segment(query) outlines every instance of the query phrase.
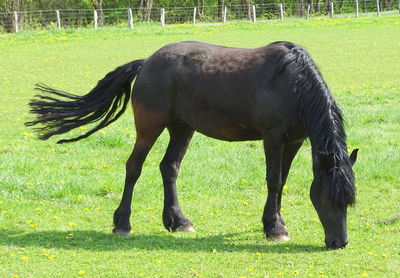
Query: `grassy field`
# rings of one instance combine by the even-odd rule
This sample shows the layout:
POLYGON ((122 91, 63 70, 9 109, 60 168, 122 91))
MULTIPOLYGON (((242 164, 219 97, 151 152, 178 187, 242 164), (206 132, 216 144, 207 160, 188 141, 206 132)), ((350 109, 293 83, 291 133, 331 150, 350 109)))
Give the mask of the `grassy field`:
POLYGON ((400 277, 400 222, 394 219, 400 215, 400 110, 400 17, 396 15, 382 18, 333 19, 256 24, 248 23, 205 27, 182 26, 133 30, 117 29, 49 31, 0 36, 0 277, 279 277, 400 277), (349 210, 348 228, 350 243, 345 250, 327 251, 324 246, 323 230, 307 194, 312 180, 310 145, 305 143, 294 161, 284 193, 283 212, 292 241, 275 243, 266 240, 262 233, 261 215, 266 195, 264 155, 261 142, 228 143, 214 140, 196 133, 183 163, 178 184, 182 209, 193 222, 197 232, 190 234, 169 233, 161 226, 162 184, 158 166, 169 138, 165 132, 157 141, 144 166, 143 173, 135 189, 132 213, 133 237, 123 238, 112 236, 112 215, 119 202, 123 186, 125 162, 131 151, 135 136, 131 110, 127 111, 121 119, 103 131, 75 144, 56 145, 54 140, 41 142, 22 124, 29 119, 27 102, 34 94, 33 83, 41 82, 67 91, 84 94, 107 72, 131 60, 146 57, 165 44, 184 40, 197 40, 237 47, 258 47, 277 40, 289 40, 306 47, 319 66, 346 118, 349 148, 360 148, 355 171, 357 179, 358 204, 349 210))

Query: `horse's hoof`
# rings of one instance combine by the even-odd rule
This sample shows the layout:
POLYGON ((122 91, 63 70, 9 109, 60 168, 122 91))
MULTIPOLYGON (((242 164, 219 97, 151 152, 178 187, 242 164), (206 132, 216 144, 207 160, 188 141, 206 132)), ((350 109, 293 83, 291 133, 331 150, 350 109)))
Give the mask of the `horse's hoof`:
POLYGON ((179 232, 195 232, 195 230, 191 224, 185 224, 187 225, 183 225, 177 228, 176 231, 179 232))
POLYGON ((129 232, 131 231, 128 231, 120 229, 114 229, 113 232, 114 235, 122 236, 125 237, 129 237, 133 235, 129 232))
POLYGON ((274 241, 289 241, 290 239, 291 238, 287 235, 276 235, 278 236, 274 236, 268 237, 269 240, 274 241))

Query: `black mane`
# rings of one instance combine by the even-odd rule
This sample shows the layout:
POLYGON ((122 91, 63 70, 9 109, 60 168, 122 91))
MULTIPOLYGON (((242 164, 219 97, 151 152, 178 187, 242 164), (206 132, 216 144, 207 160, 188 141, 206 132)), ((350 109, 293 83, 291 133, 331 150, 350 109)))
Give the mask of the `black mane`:
POLYGON ((354 184, 354 174, 352 168, 351 162, 347 153, 346 136, 343 117, 340 109, 334 100, 332 95, 319 70, 312 60, 308 53, 302 48, 292 43, 286 42, 276 42, 285 46, 288 49, 282 59, 283 65, 289 68, 291 86, 299 102, 299 116, 303 121, 312 145, 314 170, 319 171, 323 170, 319 166, 319 153, 329 154, 333 154, 335 163, 334 167, 329 173, 331 180, 330 188, 332 198, 338 205, 343 207, 354 204, 356 192, 354 184))

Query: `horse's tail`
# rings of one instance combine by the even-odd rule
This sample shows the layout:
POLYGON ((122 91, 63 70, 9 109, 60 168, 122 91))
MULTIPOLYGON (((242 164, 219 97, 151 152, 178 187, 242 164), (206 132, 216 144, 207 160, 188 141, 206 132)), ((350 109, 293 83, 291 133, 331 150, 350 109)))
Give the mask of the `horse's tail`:
POLYGON ((80 136, 69 139, 61 139, 57 143, 73 142, 87 137, 99 130, 107 126, 119 118, 125 111, 131 95, 131 83, 139 71, 144 60, 136 60, 117 68, 113 71, 108 73, 104 78, 99 81, 96 87, 91 90, 88 94, 81 96, 76 95, 54 89, 41 84, 37 84, 35 89, 40 91, 45 94, 36 95, 36 99, 32 99, 29 104, 31 108, 30 112, 36 115, 36 119, 32 121, 25 123, 26 126, 33 126, 41 123, 42 127, 34 129, 39 132, 39 138, 45 140, 54 135, 65 133, 80 126, 102 120, 97 126, 80 136))

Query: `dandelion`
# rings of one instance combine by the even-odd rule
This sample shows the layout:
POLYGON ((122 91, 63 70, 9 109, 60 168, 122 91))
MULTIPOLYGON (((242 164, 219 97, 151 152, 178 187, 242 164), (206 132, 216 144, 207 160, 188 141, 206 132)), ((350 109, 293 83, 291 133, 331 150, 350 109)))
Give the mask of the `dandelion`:
POLYGON ((241 179, 241 182, 244 183, 249 183, 249 181, 245 179, 241 179))
POLYGON ((247 272, 252 273, 250 272, 254 272, 254 269, 250 268, 252 269, 248 269, 247 272))
POLYGON ((298 272, 300 271, 297 270, 293 271, 294 276, 295 275, 298 275, 300 273, 298 272))
POLYGON ((383 259, 384 258, 387 258, 388 256, 388 254, 384 253, 386 254, 382 254, 383 259))
POLYGON ((52 219, 57 220, 60 218, 57 216, 52 216, 52 219))
POLYGON ((135 134, 129 134, 128 137, 131 138, 135 138, 136 137, 135 134))
POLYGON ((159 266, 161 263, 161 259, 160 261, 159 259, 155 261, 159 266))
POLYGON ((158 218, 154 215, 151 216, 152 219, 155 219, 158 218))
POLYGON ((31 228, 35 228, 39 225, 34 223, 33 223, 31 224, 30 225, 31 228))
POLYGON ((24 261, 27 261, 29 258, 27 256, 23 256, 20 258, 24 261))
POLYGON ((73 239, 74 238, 74 234, 70 233, 64 238, 67 239, 73 239))
POLYGON ((277 275, 279 276, 283 276, 285 274, 282 272, 278 272, 277 275))
POLYGON ((8 212, 9 211, 5 210, 4 209, 3 214, 7 214, 8 212))
POLYGON ((241 203, 245 206, 248 206, 249 204, 249 202, 245 201, 244 201, 241 203))
POLYGON ((43 209, 39 208, 35 208, 35 211, 39 212, 40 211, 43 209))
POLYGON ((16 255, 17 254, 13 253, 9 256, 14 257, 16 257, 16 255))
POLYGON ((68 225, 72 227, 74 227, 78 225, 74 222, 69 222, 68 225))
POLYGON ((199 218, 203 220, 204 218, 205 220, 205 216, 201 215, 199 218))
POLYGON ((310 269, 315 268, 313 267, 315 266, 311 265, 306 266, 310 269))
POLYGON ((76 196, 76 198, 79 202, 83 197, 83 195, 80 194, 76 196))
POLYGON ((138 277, 139 276, 140 277, 144 277, 144 274, 143 273, 139 273, 138 277))
POLYGON ((78 275, 84 275, 86 272, 87 271, 81 270, 79 272, 78 270, 78 275))
POLYGON ((154 209, 150 207, 146 209, 150 211, 154 209))
POLYGON ((368 273, 364 273, 360 276, 364 277, 368 277, 369 276, 368 273))
POLYGON ((27 182, 26 185, 28 186, 32 186, 34 184, 31 182, 27 182))
POLYGON ((85 208, 82 210, 86 211, 89 211, 89 208, 85 208))
POLYGON ((319 218, 315 217, 311 220, 315 222, 316 221, 318 221, 318 219, 319 218))
POLYGON ((45 183, 40 181, 35 184, 39 185, 43 185, 45 183))
POLYGON ((263 254, 259 252, 257 252, 256 251, 255 255, 259 256, 263 254))
POLYGON ((84 126, 79 127, 80 130, 84 130, 88 129, 84 126))
POLYGON ((291 248, 287 247, 284 247, 285 250, 289 250, 291 248))
POLYGON ((368 252, 368 255, 372 256, 373 254, 374 256, 374 252, 370 251, 372 252, 368 252))

